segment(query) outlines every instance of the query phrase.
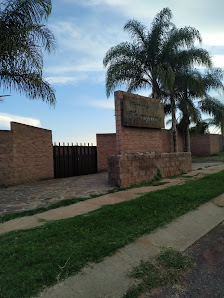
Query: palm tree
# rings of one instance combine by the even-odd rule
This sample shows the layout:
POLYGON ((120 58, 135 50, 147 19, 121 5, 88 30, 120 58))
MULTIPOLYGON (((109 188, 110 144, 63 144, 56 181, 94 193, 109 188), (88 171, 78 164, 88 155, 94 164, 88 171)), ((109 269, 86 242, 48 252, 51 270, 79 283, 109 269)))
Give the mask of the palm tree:
POLYGON ((203 101, 200 102, 200 107, 203 112, 208 113, 208 114, 213 116, 213 121, 210 122, 210 124, 212 124, 220 128, 222 136, 223 144, 223 151, 224 149, 224 104, 221 103, 221 102, 214 98, 210 96, 206 95, 203 101))
POLYGON ((55 104, 55 93, 47 81, 44 80, 42 75, 43 67, 43 49, 50 52, 55 48, 56 43, 52 33, 45 24, 44 24, 51 12, 52 5, 50 0, 12 0, 8 1, 4 1, 0 6, 0 84, 0 88, 11 90, 13 89, 22 93, 31 99, 40 98, 47 101, 51 104, 55 104))
POLYGON ((116 87, 123 84, 127 85, 127 91, 131 92, 141 88, 151 87, 152 91, 151 96, 160 100, 162 99, 162 94, 164 90, 169 94, 172 113, 172 125, 174 144, 174 152, 178 151, 176 129, 176 120, 175 111, 176 109, 174 91, 176 70, 192 66, 196 63, 202 65, 211 66, 211 60, 207 51, 194 47, 195 40, 201 41, 201 37, 199 33, 196 29, 189 27, 178 29, 171 22, 172 14, 169 8, 165 8, 157 14, 152 23, 149 31, 139 22, 135 20, 129 20, 123 29, 130 33, 133 43, 125 42, 113 47, 107 52, 103 62, 105 67, 107 67, 106 82, 106 93, 108 97, 114 91, 116 87))
MULTIPOLYGON (((182 69, 181 71, 177 71, 176 76, 174 92, 176 100, 176 106, 180 111, 182 115, 181 119, 178 126, 179 130, 185 135, 186 147, 188 152, 190 152, 190 141, 189 126, 191 122, 198 124, 198 127, 201 127, 202 120, 201 119, 201 112, 205 112, 213 115, 217 122, 224 121, 224 105, 217 100, 209 96, 208 93, 211 90, 217 90, 215 91, 223 90, 223 83, 222 85, 223 74, 220 69, 211 69, 203 73, 195 69, 182 69), (197 102, 200 97, 199 106, 194 105, 196 100, 197 102)), ((166 110, 171 113, 171 109, 169 105, 166 105, 166 110)), ((169 95, 166 95, 168 98, 169 100, 169 95)))

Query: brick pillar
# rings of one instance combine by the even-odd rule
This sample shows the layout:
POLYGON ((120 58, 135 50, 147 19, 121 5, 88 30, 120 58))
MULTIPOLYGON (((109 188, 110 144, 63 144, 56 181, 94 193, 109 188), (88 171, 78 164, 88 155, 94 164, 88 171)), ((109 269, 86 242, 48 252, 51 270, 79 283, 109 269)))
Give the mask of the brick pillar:
POLYGON ((117 154, 121 154, 122 152, 122 118, 122 106, 123 92, 121 91, 117 91, 114 93, 115 97, 115 110, 116 128, 116 140, 117 154))

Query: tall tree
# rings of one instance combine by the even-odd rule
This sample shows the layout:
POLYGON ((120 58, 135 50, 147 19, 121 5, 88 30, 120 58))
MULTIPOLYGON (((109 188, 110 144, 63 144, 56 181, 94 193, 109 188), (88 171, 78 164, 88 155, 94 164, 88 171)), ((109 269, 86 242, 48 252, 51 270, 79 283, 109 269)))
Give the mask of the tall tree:
POLYGON ((182 111, 184 117, 188 119, 188 124, 186 127, 186 143, 187 151, 191 152, 190 151, 190 141, 189 128, 190 120, 193 120, 196 124, 199 118, 199 121, 201 117, 196 117, 192 116, 192 111, 195 110, 197 111, 198 115, 202 112, 208 113, 213 115, 214 119, 217 119, 217 121, 224 121, 224 106, 221 102, 216 99, 211 97, 207 94, 212 90, 219 91, 223 91, 224 89, 222 81, 223 77, 223 72, 219 69, 210 69, 204 73, 194 70, 188 73, 188 77, 183 78, 181 86, 182 90, 183 97, 180 96, 180 101, 185 102, 185 105, 188 105, 188 108, 182 111), (200 103, 198 106, 194 105, 194 101, 200 99, 200 103), (190 106, 189 106, 188 102, 191 102, 190 106))
POLYGON ((56 100, 54 91, 49 84, 43 77, 43 50, 50 52, 54 49, 56 44, 55 39, 52 33, 45 24, 51 12, 52 6, 51 0, 10 0, 4 1, 0 4, 0 88, 8 89, 9 91, 14 90, 18 91, 31 99, 42 98, 40 99, 45 100, 51 104, 54 104, 56 100))
POLYGON ((220 128, 222 136, 223 144, 223 151, 224 149, 224 104, 219 101, 216 99, 210 96, 206 95, 203 101, 200 102, 200 107, 203 112, 208 113, 208 114, 213 116, 213 119, 211 123, 212 124, 220 128))
POLYGON ((201 37, 199 33, 196 29, 189 27, 178 29, 171 23, 172 14, 169 8, 163 8, 155 17, 149 30, 139 22, 135 20, 129 20, 123 29, 130 33, 133 42, 125 42, 113 47, 107 52, 103 62, 105 67, 107 67, 106 82, 106 93, 108 97, 114 91, 116 87, 123 84, 127 85, 127 91, 134 91, 140 88, 144 88, 151 87, 152 91, 151 96, 160 100, 164 89, 169 94, 172 113, 172 125, 174 145, 174 152, 178 151, 176 128, 176 118, 175 114, 176 108, 174 92, 176 70, 185 67, 194 65, 195 63, 208 66, 211 66, 211 60, 207 51, 194 47, 195 40, 201 41, 201 37))
MULTIPOLYGON (((210 69, 203 73, 198 70, 194 69, 181 69, 181 71, 176 71, 176 77, 174 91, 174 95, 176 99, 176 105, 181 113, 181 117, 180 121, 178 125, 178 129, 185 135, 186 147, 187 151, 190 152, 190 141, 189 126, 191 122, 196 123, 198 128, 203 127, 202 122, 201 112, 205 112, 213 116, 216 122, 224 121, 223 113, 224 109, 224 105, 222 103, 208 95, 209 91, 214 90, 219 91, 223 91, 223 82, 222 84, 223 74, 220 69, 210 69)), ((166 110, 169 114, 171 111, 170 105, 166 105, 166 110)), ((165 96, 167 96, 169 100, 169 94, 165 96)))

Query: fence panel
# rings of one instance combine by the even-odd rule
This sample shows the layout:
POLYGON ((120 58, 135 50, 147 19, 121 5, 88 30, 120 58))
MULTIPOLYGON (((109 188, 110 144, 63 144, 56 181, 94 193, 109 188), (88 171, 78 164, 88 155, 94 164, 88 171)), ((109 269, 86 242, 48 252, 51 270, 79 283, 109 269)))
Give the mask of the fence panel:
POLYGON ((60 142, 59 145, 53 145, 54 161, 54 178, 62 178, 90 174, 97 173, 97 146, 60 146, 60 142))

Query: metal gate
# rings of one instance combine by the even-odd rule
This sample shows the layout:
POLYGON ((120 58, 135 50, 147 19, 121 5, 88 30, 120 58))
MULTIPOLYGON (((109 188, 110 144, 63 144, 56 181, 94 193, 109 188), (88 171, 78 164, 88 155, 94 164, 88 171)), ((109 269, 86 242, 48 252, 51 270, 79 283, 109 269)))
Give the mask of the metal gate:
POLYGON ((90 174, 97 173, 97 150, 96 146, 61 146, 59 145, 53 145, 54 167, 54 178, 62 178, 90 174))

